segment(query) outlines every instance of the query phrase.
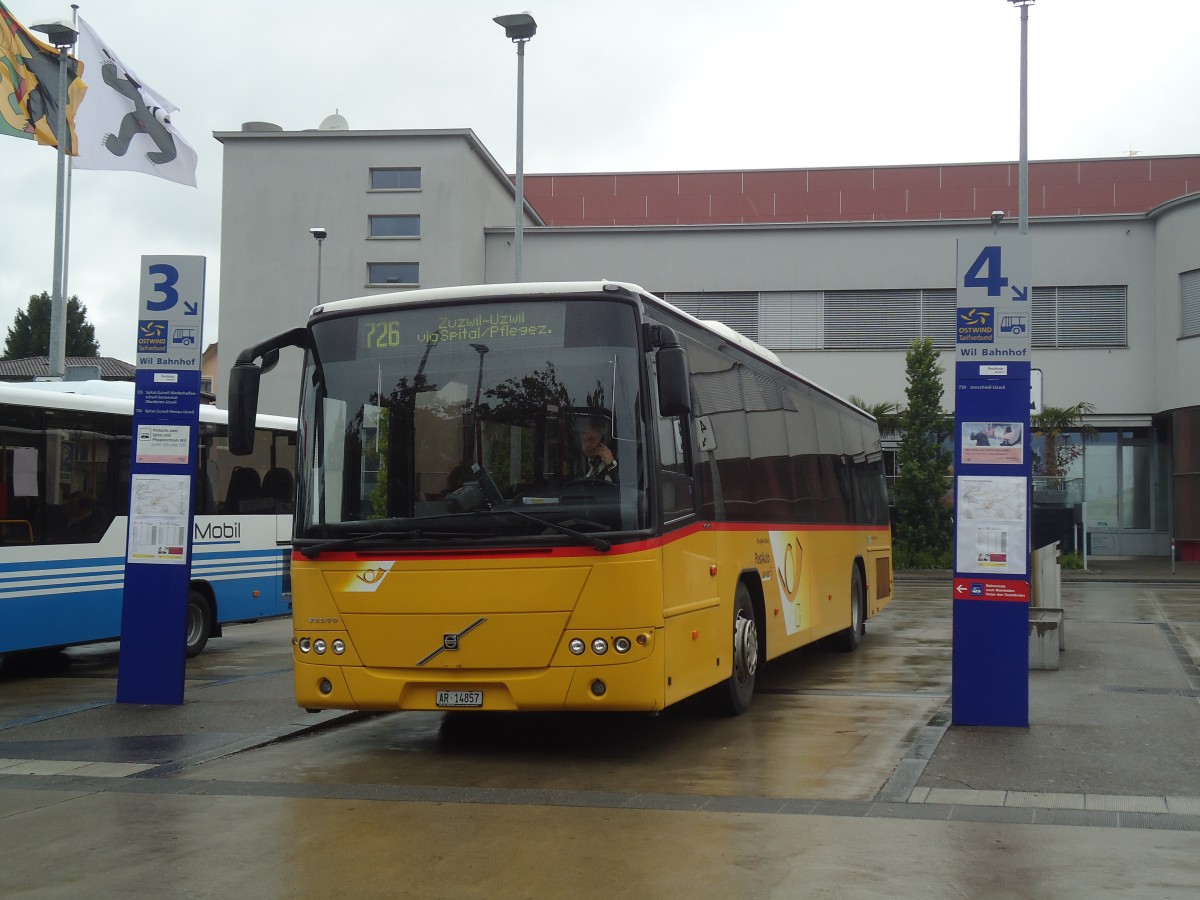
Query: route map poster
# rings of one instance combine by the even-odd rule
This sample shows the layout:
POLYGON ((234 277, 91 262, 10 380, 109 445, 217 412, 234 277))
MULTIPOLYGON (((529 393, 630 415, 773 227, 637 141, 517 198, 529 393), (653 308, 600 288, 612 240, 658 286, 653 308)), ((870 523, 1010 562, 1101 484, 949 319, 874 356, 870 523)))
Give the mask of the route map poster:
POLYGON ((132 479, 127 562, 178 564, 187 563, 188 509, 192 480, 186 475, 133 474, 132 479))
POLYGON ((956 567, 959 572, 979 574, 1022 575, 1026 574, 1027 494, 1026 480, 1021 477, 960 476, 957 480, 957 513, 961 520, 956 527, 957 550, 956 567))

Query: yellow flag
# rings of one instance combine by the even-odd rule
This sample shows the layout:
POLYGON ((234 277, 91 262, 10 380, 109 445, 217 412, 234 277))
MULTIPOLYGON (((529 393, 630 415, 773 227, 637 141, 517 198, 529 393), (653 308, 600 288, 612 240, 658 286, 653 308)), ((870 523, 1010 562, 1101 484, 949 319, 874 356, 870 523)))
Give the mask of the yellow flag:
MULTIPOLYGON (((59 70, 59 54, 56 48, 36 38, 16 20, 0 2, 0 134, 34 139, 40 144, 58 147, 57 126, 59 70)), ((66 152, 73 156, 77 153, 74 127, 75 113, 86 89, 81 77, 84 66, 76 59, 68 54, 67 67, 66 152)))

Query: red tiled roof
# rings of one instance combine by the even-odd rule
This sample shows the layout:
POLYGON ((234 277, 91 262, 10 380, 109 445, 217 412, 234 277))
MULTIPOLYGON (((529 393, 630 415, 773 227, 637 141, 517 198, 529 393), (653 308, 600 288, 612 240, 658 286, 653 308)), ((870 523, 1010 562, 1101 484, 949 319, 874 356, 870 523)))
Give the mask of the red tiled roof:
MULTIPOLYGON (((17 359, 0 360, 0 381, 18 382, 25 381, 32 381, 36 378, 46 376, 49 370, 48 357, 42 356, 17 359)), ((103 357, 66 357, 65 362, 66 367, 79 366, 99 366, 102 381, 134 381, 136 373, 136 367, 119 359, 103 357)))
MULTIPOLYGON (((676 225, 923 220, 985 218, 994 210, 1003 209, 1010 218, 1018 215, 1018 163, 999 163, 915 166, 643 173, 525 174, 525 196, 548 226, 676 225)), ((1029 162, 1029 215, 1035 217, 1145 213, 1161 203, 1200 190, 1200 156, 1137 157, 1029 162)))

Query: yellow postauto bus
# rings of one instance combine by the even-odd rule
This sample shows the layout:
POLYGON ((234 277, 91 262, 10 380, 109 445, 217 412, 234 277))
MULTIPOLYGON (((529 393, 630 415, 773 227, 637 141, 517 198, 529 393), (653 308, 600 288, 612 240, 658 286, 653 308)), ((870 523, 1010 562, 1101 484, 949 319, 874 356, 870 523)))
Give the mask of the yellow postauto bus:
POLYGON ((774 354, 718 323, 699 321, 631 283, 592 282, 497 285, 411 291, 328 303, 316 308, 307 324, 243 350, 230 376, 231 450, 255 413, 260 377, 289 345, 304 349, 292 563, 296 702, 307 709, 659 710, 700 692, 730 715, 747 710, 763 662, 826 637, 855 649, 865 625, 892 597, 891 539, 879 434, 874 418, 784 367, 774 354))

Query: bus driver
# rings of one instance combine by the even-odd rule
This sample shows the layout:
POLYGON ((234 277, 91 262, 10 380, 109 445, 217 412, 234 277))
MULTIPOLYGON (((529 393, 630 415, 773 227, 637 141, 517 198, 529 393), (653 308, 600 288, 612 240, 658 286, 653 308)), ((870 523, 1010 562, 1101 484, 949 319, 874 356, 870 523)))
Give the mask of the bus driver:
POLYGON ((585 477, 603 480, 615 483, 617 479, 617 464, 612 451, 605 441, 602 427, 594 423, 590 423, 580 432, 580 441, 586 460, 585 477))

